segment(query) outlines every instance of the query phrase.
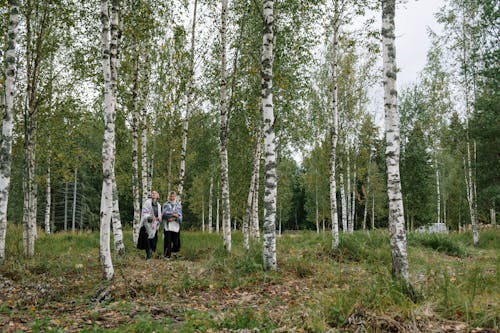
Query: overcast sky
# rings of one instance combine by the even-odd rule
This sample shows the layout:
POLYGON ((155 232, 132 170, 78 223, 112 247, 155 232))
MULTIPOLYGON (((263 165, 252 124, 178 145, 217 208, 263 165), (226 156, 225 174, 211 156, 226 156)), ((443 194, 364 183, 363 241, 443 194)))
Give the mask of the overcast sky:
POLYGON ((440 26, 433 15, 444 5, 444 0, 409 0, 406 4, 397 6, 396 15, 396 57, 397 65, 400 69, 397 79, 398 83, 398 87, 403 87, 416 80, 419 73, 425 65, 427 52, 430 46, 430 42, 427 33, 427 26, 436 32, 441 32, 440 26))

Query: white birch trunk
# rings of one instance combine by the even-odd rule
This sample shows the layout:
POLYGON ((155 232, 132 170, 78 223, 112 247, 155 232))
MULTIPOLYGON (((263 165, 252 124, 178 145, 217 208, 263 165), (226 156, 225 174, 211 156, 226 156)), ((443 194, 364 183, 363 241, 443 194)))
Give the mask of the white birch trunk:
POLYGON ((2 136, 0 140, 0 237, 0 265, 3 264, 5 257, 5 243, 7 227, 7 212, 11 175, 12 153, 12 135, 14 123, 14 96, 15 92, 16 64, 17 29, 19 21, 19 9, 20 5, 18 0, 9 0, 9 17, 7 49, 5 55, 6 68, 5 71, 5 81, 4 88, 0 82, 0 91, 4 92, 1 97, 2 103, 2 136))
POLYGON ((496 226, 496 212, 495 208, 490 208, 490 222, 492 226, 496 226))
POLYGON ((319 234, 320 230, 319 221, 319 206, 318 201, 317 188, 317 184, 315 184, 315 218, 317 234, 319 234))
POLYGON ((113 89, 111 76, 110 43, 110 28, 108 4, 108 0, 101 0, 102 46, 102 62, 104 81, 104 116, 105 124, 102 153, 103 167, 103 181, 101 198, 100 217, 100 260, 104 277, 108 280, 112 279, 114 275, 114 270, 111 258, 110 243, 110 228, 113 206, 113 181, 115 157, 114 155, 115 137, 115 98, 113 93, 113 89))
POLYGON ((69 183, 67 182, 65 183, 64 202, 64 231, 67 231, 68 223, 67 225, 68 207, 68 197, 69 183))
POLYGON ((114 247, 117 254, 121 255, 125 255, 125 248, 123 240, 123 234, 120 214, 119 207, 118 192, 114 170, 113 169, 112 182, 113 199, 112 218, 111 220, 112 224, 112 228, 114 240, 114 247))
POLYGON ((371 218, 371 229, 374 230, 375 230, 375 198, 373 192, 372 194, 372 201, 371 218))
POLYGON ((220 191, 219 190, 219 185, 217 191, 216 209, 216 233, 219 233, 220 229, 220 199, 219 195, 220 191))
POLYGON ((180 159, 179 183, 178 188, 177 194, 179 202, 181 202, 184 188, 185 175, 186 169, 186 161, 187 143, 189 126, 189 122, 191 115, 192 101, 193 97, 194 81, 194 62, 195 42, 196 26, 197 4, 197 0, 194 1, 193 15, 191 37, 190 63, 189 66, 189 76, 186 89, 187 91, 187 99, 185 117, 183 121, 182 140, 180 159))
POLYGON ((437 213, 437 223, 441 223, 441 200, 440 185, 440 181, 439 168, 437 159, 437 155, 435 156, 436 182, 436 189, 437 201, 436 205, 437 213))
POLYGON ((222 195, 222 218, 224 237, 224 246, 227 251, 231 252, 231 225, 229 189, 229 184, 228 155, 227 151, 228 137, 227 92, 226 63, 226 38, 227 20, 228 0, 222 0, 221 5, 221 39, 222 49, 221 53, 220 92, 220 147, 221 169, 222 195))
POLYGON ((264 204, 263 243, 263 264, 265 270, 277 270, 276 245, 276 233, 275 229, 277 188, 277 180, 276 169, 277 165, 276 158, 275 135, 274 128, 273 86, 274 34, 273 28, 274 24, 273 0, 265 0, 263 4, 263 17, 264 21, 261 69, 262 83, 261 105, 263 113, 264 131, 265 180, 264 204))
POLYGON ((342 211, 341 209, 342 215, 342 227, 343 233, 348 233, 347 216, 346 197, 345 190, 344 175, 343 162, 341 157, 339 157, 339 173, 340 189, 341 199, 342 211))
POLYGON ((395 278, 400 279, 410 286, 409 275, 409 266, 407 256, 407 248, 403 203, 402 198, 399 166, 400 144, 399 116, 397 108, 397 101, 396 78, 397 69, 396 65, 395 32, 394 18, 395 14, 395 0, 382 0, 383 73, 384 98, 386 141, 387 188, 389 203, 389 220, 390 238, 392 262, 392 273, 395 278))
POLYGON ((350 219, 351 223, 349 225, 349 232, 353 233, 354 231, 355 226, 356 210, 356 189, 357 181, 356 183, 357 171, 357 147, 355 147, 355 156, 353 168, 353 179, 351 197, 351 204, 350 219))
POLYGON ((78 168, 75 168, 74 175, 74 180, 73 197, 72 216, 72 232, 75 232, 76 230, 76 206, 77 198, 76 200, 77 192, 77 180, 78 168))
POLYGON ((364 207, 363 224, 362 226, 363 230, 366 230, 366 225, 368 210, 368 203, 370 191, 370 179, 371 171, 372 151, 370 146, 370 151, 368 167, 367 178, 367 184, 365 196, 364 201, 364 207))
POLYGON ((332 112, 330 120, 331 149, 330 154, 330 202, 332 226, 332 249, 338 249, 340 241, 339 240, 338 212, 337 205, 336 167, 336 153, 338 138, 338 90, 337 67, 338 42, 339 20, 338 5, 336 1, 335 4, 332 39, 332 49, 331 88, 331 104, 332 112))
POLYGON ((141 224, 140 217, 140 206, 139 171, 138 153, 139 143, 139 124, 138 117, 139 113, 138 98, 139 93, 138 80, 139 73, 138 64, 138 56, 135 57, 134 64, 134 79, 132 95, 132 123, 131 127, 132 131, 132 180, 133 202, 134 211, 133 220, 133 239, 134 245, 137 245, 141 224))
POLYGON ((141 139, 141 174, 142 196, 142 203, 152 194, 148 190, 148 157, 147 153, 148 139, 148 121, 146 105, 146 97, 144 100, 144 104, 142 108, 142 113, 141 122, 142 126, 141 139))
POLYGON ((208 218, 208 232, 211 233, 213 232, 213 188, 213 177, 211 177, 210 180, 209 199, 208 218))
POLYGON ((252 198, 252 212, 250 226, 250 232, 251 238, 256 240, 260 240, 260 234, 259 209, 259 199, 260 177, 260 165, 262 150, 261 137, 263 131, 259 130, 258 141, 256 156, 257 160, 255 161, 253 174, 254 178, 254 186, 252 198))
POLYGON ((202 232, 205 232, 205 210, 204 203, 205 205, 204 198, 205 197, 202 197, 202 232))
MULTIPOLYGON (((51 160, 50 155, 51 153, 49 149, 47 160, 48 165, 47 169, 46 182, 46 206, 44 218, 45 231, 46 235, 51 233, 50 223, 51 203, 51 160)), ((50 144, 50 140, 49 138, 49 142, 50 144)))
POLYGON ((346 206, 347 208, 347 217, 346 215, 347 223, 347 232, 351 232, 351 223, 352 225, 351 216, 351 174, 350 176, 351 171, 349 146, 347 146, 346 149, 347 168, 346 172, 347 178, 346 190, 347 202, 346 206))
POLYGON ((471 158, 470 146, 470 142, 467 142, 467 165, 466 183, 468 191, 468 196, 467 194, 471 222, 473 235, 473 242, 474 246, 478 246, 479 240, 479 232, 476 219, 476 214, 474 198, 474 187, 472 175, 471 158))
POLYGON ((261 143, 260 141, 261 131, 259 127, 256 137, 255 148, 253 163, 253 169, 247 199, 247 203, 245 216, 243 222, 244 247, 247 251, 249 248, 249 243, 250 233, 255 229, 252 227, 253 219, 253 206, 255 199, 256 201, 254 190, 255 192, 255 184, 258 179, 258 173, 260 161, 260 149, 261 143))

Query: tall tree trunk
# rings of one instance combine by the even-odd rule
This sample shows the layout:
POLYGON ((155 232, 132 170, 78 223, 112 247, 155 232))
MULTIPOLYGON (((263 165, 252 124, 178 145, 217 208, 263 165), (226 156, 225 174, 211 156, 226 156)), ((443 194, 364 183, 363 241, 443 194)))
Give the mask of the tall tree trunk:
POLYGON ((374 193, 372 193, 372 201, 371 218, 371 229, 374 230, 375 230, 375 200, 374 193))
MULTIPOLYGON (((115 99, 115 113, 117 106, 118 82, 119 60, 118 56, 119 50, 119 32, 120 0, 112 0, 110 29, 111 33, 110 50, 110 60, 111 82, 113 90, 113 94, 115 99)), ((119 207, 119 198, 115 172, 113 167, 112 180, 112 213, 111 222, 114 239, 114 244, 115 250, 119 255, 123 255, 125 251, 119 207)), ((116 146, 114 142, 113 147, 113 155, 116 156, 116 146)))
POLYGON ((112 228, 114 240, 114 247, 117 254, 121 255, 125 255, 125 248, 123 240, 123 234, 120 213, 119 208, 118 191, 116 183, 116 178, 113 172, 112 187, 113 203, 112 214, 112 218, 111 220, 112 224, 112 228))
POLYGON ((260 166, 262 150, 261 136, 262 134, 260 130, 259 137, 258 139, 259 145, 257 146, 258 150, 256 153, 257 160, 254 165, 253 175, 255 179, 254 180, 254 185, 253 194, 252 201, 253 199, 252 206, 252 212, 250 226, 251 230, 250 231, 251 238, 256 240, 260 240, 260 230, 259 211, 259 207, 260 175, 260 166))
POLYGON ((347 210, 347 217, 346 215, 347 223, 347 227, 346 231, 351 233, 351 222, 352 224, 351 217, 351 170, 350 151, 349 145, 347 145, 346 150, 347 170, 346 169, 347 183, 346 190, 347 202, 346 206, 347 210))
POLYGON ((490 222, 492 226, 496 226, 496 211, 494 207, 492 208, 490 208, 490 222))
POLYGON ((436 185, 437 205, 436 207, 437 211, 437 218, 436 222, 439 223, 441 223, 441 200, 440 185, 440 181, 439 168, 437 158, 437 153, 435 156, 436 181, 436 185))
POLYGON ((317 185, 316 180, 315 182, 315 214, 316 230, 318 235, 320 231, 319 220, 319 210, 317 185))
MULTIPOLYGON (((50 156, 51 152, 50 149, 47 156, 47 163, 46 188, 46 206, 44 219, 45 231, 46 235, 51 233, 50 223, 51 203, 51 160, 50 156)), ((50 137, 49 139, 49 145, 50 143, 50 137)))
POLYGON ((213 177, 211 177, 210 180, 209 199, 208 218, 208 232, 211 233, 213 232, 213 188, 213 177))
POLYGON ((356 199, 357 179, 356 181, 357 173, 357 157, 358 153, 357 146, 355 146, 354 164, 353 167, 353 179, 351 197, 351 203, 350 208, 351 206, 350 215, 350 220, 351 222, 348 227, 349 227, 349 232, 353 234, 355 226, 356 210, 356 199))
POLYGON ((189 67, 189 76, 186 89, 187 91, 186 112, 185 117, 183 121, 182 140, 181 152, 180 157, 180 169, 178 191, 178 200, 181 201, 183 193, 185 177, 186 167, 186 158, 187 144, 189 125, 189 121, 191 116, 191 112, 194 86, 194 62, 195 44, 196 26, 197 6, 198 0, 194 0, 193 18, 192 22, 191 37, 190 62, 189 67))
POLYGON ((363 224, 362 226, 363 230, 366 230, 366 225, 368 209, 368 202, 370 191, 370 181, 371 169, 372 153, 371 146, 370 148, 370 152, 368 166, 367 179, 367 183, 366 192, 364 196, 364 207, 363 224))
POLYGON ((227 147, 228 137, 227 92, 226 63, 226 38, 227 18, 228 0, 222 0, 221 5, 221 41, 222 47, 220 81, 220 147, 221 169, 222 193, 222 203, 223 215, 222 219, 224 235, 224 246, 227 251, 231 252, 231 223, 230 208, 228 166, 228 158, 227 147))
MULTIPOLYGON (((244 248, 248 250, 249 248, 249 239, 251 234, 255 229, 253 225, 254 221, 254 205, 257 199, 255 195, 256 183, 258 180, 258 175, 259 167, 260 163, 261 131, 260 127, 258 127, 256 138, 254 155, 253 162, 253 169, 247 198, 247 202, 246 211, 243 223, 244 244, 244 248)), ((257 234, 259 234, 259 231, 257 227, 257 234)), ((257 220, 258 222, 258 215, 257 220)))
POLYGON ((101 0, 101 14, 102 32, 101 36, 102 48, 102 62, 104 81, 104 117, 105 125, 102 152, 103 168, 103 181, 101 198, 100 217, 100 260, 104 277, 108 280, 112 279, 114 275, 114 270, 111 258, 110 245, 110 230, 113 207, 113 181, 115 157, 115 96, 114 96, 111 76, 110 43, 110 25, 108 11, 108 0, 101 0))
POLYGON ((69 183, 67 182, 65 182, 64 202, 64 231, 67 231, 68 227, 67 221, 68 211, 68 199, 69 183))
POLYGON ((76 200, 77 192, 77 180, 78 168, 75 168, 74 174, 74 178, 73 197, 72 216, 72 232, 75 232, 76 230, 76 208, 77 198, 76 200))
POLYGON ((216 209, 216 233, 219 233, 220 227, 220 219, 219 221, 220 215, 220 186, 218 181, 217 190, 216 209))
POLYGON ((264 208, 263 239, 263 261, 265 270, 277 270, 276 245, 276 234, 275 230, 277 189, 275 133, 274 128, 275 123, 273 101, 273 67, 274 53, 273 49, 274 45, 274 21, 273 0, 265 0, 263 4, 263 17, 264 21, 261 68, 262 84, 261 107, 263 112, 264 132, 265 177, 264 208))
POLYGON ((407 247, 403 206, 399 166, 400 142, 399 116, 397 106, 396 74, 397 72, 396 62, 395 37, 395 26, 394 22, 395 10, 395 0, 382 0, 383 73, 385 121, 386 135, 386 145, 387 188, 389 203, 389 220, 390 238, 392 262, 392 273, 395 278, 400 279, 410 288, 409 271, 409 267, 406 247, 407 247))
POLYGON ((133 202, 134 211, 133 220, 133 239, 134 245, 137 245, 139 235, 139 231, 141 226, 140 221, 140 201, 139 168, 138 156, 139 140, 139 123, 138 119, 139 113, 139 105, 138 101, 139 89, 138 79, 139 81, 138 50, 136 50, 137 54, 134 60, 134 74, 132 94, 132 123, 131 127, 132 131, 132 180, 133 202))
POLYGON ((9 0, 9 17, 7 49, 5 55, 6 66, 5 73, 5 84, 3 88, 0 82, 0 91, 4 92, 1 97, 2 107, 2 136, 0 140, 0 237, 0 265, 3 264, 5 257, 5 243, 7 227, 7 212, 11 175, 12 153, 12 138, 14 114, 13 108, 14 102, 15 79, 17 71, 16 66, 17 29, 19 21, 19 0, 9 0))
POLYGON ((39 51, 39 44, 37 39, 41 38, 40 35, 33 37, 31 26, 32 5, 30 0, 25 3, 26 14, 26 82, 26 92, 24 110, 24 166, 23 189, 24 194, 23 225, 23 244, 24 254, 29 257, 34 256, 34 248, 36 228, 36 195, 35 172, 36 157, 35 156, 36 134, 37 123, 36 122, 36 97, 38 78, 38 67, 40 58, 39 51))
POLYGON ((144 202, 151 194, 148 189, 148 139, 149 125, 147 113, 147 102, 149 91, 149 72, 150 68, 149 61, 150 61, 148 56, 146 56, 145 73, 144 84, 142 93, 143 97, 142 109, 141 118, 141 174, 142 196, 142 202, 144 202))
POLYGON ((347 217, 346 196, 345 192, 344 173, 343 162, 342 157, 339 156, 339 170, 340 192, 341 196, 342 214, 342 229, 344 233, 348 233, 347 217))
POLYGON ((331 142, 330 161, 330 202, 332 226, 332 249, 338 249, 339 245, 339 232, 338 219, 336 174, 336 153, 338 137, 338 85, 337 72, 338 36, 340 21, 338 7, 338 3, 335 2, 332 37, 332 52, 331 57, 332 61, 331 76, 331 103, 332 113, 330 119, 330 138, 331 142))
POLYGON ((204 203, 205 205, 204 196, 202 196, 202 197, 202 232, 205 232, 205 210, 204 203))

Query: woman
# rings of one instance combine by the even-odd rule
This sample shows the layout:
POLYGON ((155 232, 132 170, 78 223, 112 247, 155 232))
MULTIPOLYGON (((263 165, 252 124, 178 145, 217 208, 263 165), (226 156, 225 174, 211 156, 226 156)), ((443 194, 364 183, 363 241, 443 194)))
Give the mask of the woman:
POLYGON ((162 211, 163 211, 162 218, 164 225, 164 254, 165 258, 170 258, 172 253, 172 252, 177 253, 180 249, 180 224, 182 221, 182 209, 181 204, 176 201, 176 192, 170 191, 168 201, 164 203, 162 211))
POLYGON ((152 256, 152 252, 156 252, 156 247, 158 236, 157 232, 159 228, 160 223, 160 219, 162 215, 162 211, 160 203, 158 202, 159 196, 158 192, 152 190, 151 197, 144 202, 142 210, 141 219, 141 227, 138 241, 137 248, 146 250, 146 259, 150 259, 152 256))

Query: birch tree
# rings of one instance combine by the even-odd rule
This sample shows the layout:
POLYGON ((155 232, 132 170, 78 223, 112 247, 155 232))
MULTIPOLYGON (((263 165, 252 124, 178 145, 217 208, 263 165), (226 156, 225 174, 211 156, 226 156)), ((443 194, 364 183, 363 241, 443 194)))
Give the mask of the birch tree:
POLYGON ((114 270, 111 258, 110 245, 110 231, 113 206, 113 183, 115 156, 115 98, 112 83, 111 73, 110 28, 109 8, 108 0, 101 0, 101 22, 102 26, 101 37, 102 65, 104 80, 104 117, 105 123, 103 145, 102 149, 103 169, 103 179, 101 199, 100 218, 100 259, 104 276, 107 280, 111 280, 114 275, 114 270))
POLYGON ((274 0, 265 0, 263 4, 263 21, 264 19, 261 69, 262 81, 262 94, 261 105, 263 113, 264 133, 265 176, 264 209, 263 240, 263 248, 264 270, 277 270, 276 247, 276 232, 275 228, 276 212, 277 185, 276 164, 276 151, 274 126, 275 122, 273 104, 273 63, 274 55, 273 51, 274 43, 274 0))
POLYGON ((228 135, 227 83, 226 72, 226 36, 227 22, 228 0, 221 0, 221 27, 220 32, 222 49, 221 54, 220 83, 220 147, 221 169, 222 195, 222 219, 224 238, 224 246, 227 251, 231 253, 231 221, 230 208, 229 185, 228 155, 227 151, 228 135))
POLYGON ((9 19, 7 48, 5 54, 5 69, 4 76, 5 80, 4 87, 0 82, 0 91, 4 91, 1 97, 2 109, 2 134, 0 150, 0 264, 3 264, 5 257, 5 243, 7 227, 7 211, 11 178, 12 150, 12 138, 14 114, 14 108, 15 80, 17 71, 16 66, 17 29, 19 21, 19 1, 15 0, 9 0, 9 19))
POLYGON ((196 21, 198 0, 194 0, 193 17, 191 31, 191 45, 189 57, 188 78, 186 88, 187 92, 186 101, 186 107, 185 116, 183 121, 182 134, 181 156, 179 174, 178 197, 181 201, 184 190, 184 186, 186 167, 186 160, 187 144, 189 125, 189 120, 191 116, 192 110, 194 83, 194 69, 195 47, 196 25, 196 21))
POLYGON ((409 273, 409 266, 407 256, 407 249, 404 216, 399 167, 400 142, 399 129, 399 117, 397 106, 396 73, 395 26, 394 21, 396 4, 394 0, 382 0, 382 31, 383 53, 383 70, 384 102, 386 137, 387 188, 389 203, 389 222, 392 264, 392 273, 394 277, 403 281, 410 288, 409 273))

